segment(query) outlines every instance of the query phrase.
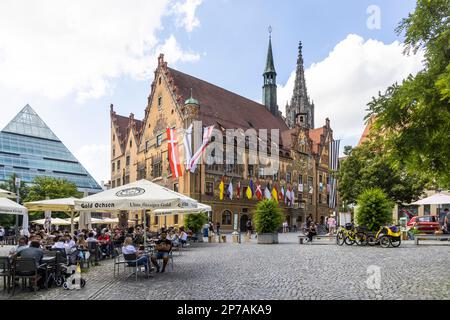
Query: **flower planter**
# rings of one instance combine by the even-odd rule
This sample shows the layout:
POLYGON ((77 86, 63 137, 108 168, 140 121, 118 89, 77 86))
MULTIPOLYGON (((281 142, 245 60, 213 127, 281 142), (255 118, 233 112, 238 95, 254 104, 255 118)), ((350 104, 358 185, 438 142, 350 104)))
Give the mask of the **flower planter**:
POLYGON ((257 242, 259 244, 271 244, 278 243, 278 233, 260 233, 259 235, 258 233, 257 242))

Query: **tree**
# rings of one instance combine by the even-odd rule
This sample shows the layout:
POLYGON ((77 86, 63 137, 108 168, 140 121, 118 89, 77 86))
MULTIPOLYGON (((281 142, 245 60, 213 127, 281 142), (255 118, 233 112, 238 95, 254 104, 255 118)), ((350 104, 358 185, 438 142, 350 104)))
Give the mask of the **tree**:
POLYGON ((258 233, 272 233, 276 232, 283 222, 284 216, 281 209, 276 201, 274 200, 265 199, 265 200, 258 202, 258 203, 254 212, 254 218, 255 228, 258 233))
MULTIPOLYGON (((5 182, 0 184, 0 189, 2 189, 10 191, 16 194, 17 194, 17 189, 15 184, 15 180, 17 176, 14 172, 5 182)), ((0 225, 5 226, 10 226, 15 224, 15 216, 13 215, 8 215, 0 214, 0 225)), ((25 183, 21 181, 19 189, 19 203, 23 203, 23 199, 27 196, 28 192, 28 188, 25 183)), ((15 199, 11 199, 14 200, 15 202, 15 199)))
POLYGON ((352 149, 346 148, 347 157, 341 163, 337 176, 339 180, 338 189, 341 199, 349 204, 355 204, 362 190, 370 188, 379 188, 385 192, 390 200, 399 204, 404 203, 410 203, 419 198, 427 184, 428 179, 419 173, 409 172, 405 169, 404 165, 396 165, 385 150, 384 141, 380 137, 372 136, 368 140, 361 145, 352 149))
POLYGON ((200 213, 196 214, 189 214, 185 216, 185 224, 188 229, 190 229, 196 234, 200 232, 204 224, 208 221, 208 216, 204 213, 200 213))
MULTIPOLYGON (((83 194, 77 190, 77 186, 75 184, 64 179, 60 179, 49 177, 36 177, 29 188, 29 192, 23 202, 28 202, 49 199, 65 198, 72 197, 81 198, 83 194)), ((42 218, 43 216, 42 211, 37 213, 31 213, 32 218, 42 218)), ((67 214, 62 213, 53 215, 56 217, 66 218, 67 214)))
POLYGON ((365 226, 371 231, 377 231, 380 227, 389 223, 392 221, 392 210, 393 206, 392 202, 388 199, 386 195, 381 189, 377 188, 373 188, 371 189, 367 189, 360 194, 358 198, 358 206, 355 213, 355 222, 359 225, 365 226))
POLYGON ((427 175, 437 184, 444 188, 450 187, 450 44, 450 0, 418 0, 415 11, 401 21, 396 31, 399 35, 405 32, 405 54, 414 53, 423 48, 425 54, 425 68, 415 76, 410 76, 400 84, 394 84, 368 104, 369 108, 369 113, 367 117, 374 115, 376 119, 373 127, 385 137, 386 149, 390 154, 395 162, 404 166, 408 172, 421 172, 427 175))

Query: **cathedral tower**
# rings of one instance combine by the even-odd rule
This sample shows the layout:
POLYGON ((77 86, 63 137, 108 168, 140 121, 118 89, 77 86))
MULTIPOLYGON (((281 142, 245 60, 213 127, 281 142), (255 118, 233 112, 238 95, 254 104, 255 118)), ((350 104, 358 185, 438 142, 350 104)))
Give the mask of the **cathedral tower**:
POLYGON ((304 70, 302 52, 302 44, 300 41, 298 49, 299 50, 297 62, 295 83, 293 93, 290 104, 286 105, 286 122, 288 127, 292 128, 295 126, 296 120, 299 114, 305 115, 306 119, 303 121, 303 125, 307 126, 308 128, 313 129, 314 127, 314 104, 310 102, 307 92, 304 70))
MULTIPOLYGON (((278 116, 279 112, 277 102, 277 93, 276 76, 277 74, 275 70, 272 51, 271 38, 271 34, 269 37, 269 43, 265 70, 263 74, 264 81, 263 90, 263 95, 262 99, 263 103, 266 107, 273 115, 278 116)), ((269 33, 271 33, 271 28, 269 28, 269 33)))

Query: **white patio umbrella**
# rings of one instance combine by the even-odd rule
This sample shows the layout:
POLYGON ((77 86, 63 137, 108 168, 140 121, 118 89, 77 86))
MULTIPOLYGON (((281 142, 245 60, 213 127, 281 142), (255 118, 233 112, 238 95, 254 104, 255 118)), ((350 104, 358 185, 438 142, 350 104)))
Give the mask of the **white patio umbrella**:
POLYGON ((425 198, 420 200, 410 204, 414 205, 433 205, 446 204, 450 204, 450 196, 443 193, 437 193, 425 198))
MULTIPOLYGON (((103 222, 103 219, 95 218, 91 218, 91 223, 94 224, 98 224, 103 222)), ((79 223, 81 219, 82 221, 81 214, 80 216, 73 219, 74 224, 75 223, 79 223)), ((70 219, 72 218, 68 218, 64 220, 71 222, 70 221, 70 219)))
MULTIPOLYGON (((46 200, 28 202, 24 204, 28 209, 30 211, 58 211, 65 212, 69 214, 71 219, 71 234, 75 233, 74 232, 74 225, 73 220, 75 216, 75 211, 74 209, 75 205, 74 201, 78 198, 71 197, 67 198, 63 198, 46 200)), ((51 224, 55 224, 52 218, 51 224)))
POLYGON ((16 198, 17 197, 16 194, 10 191, 2 189, 0 189, 0 197, 12 198, 16 198))
POLYGON ((28 229, 28 212, 27 208, 17 203, 6 198, 0 198, 0 214, 2 214, 23 215, 23 221, 22 225, 25 236, 29 234, 28 229))
MULTIPOLYGON (((66 226, 71 225, 71 222, 64 219, 58 218, 52 218, 52 222, 50 222, 54 225, 64 225, 66 226)), ((44 225, 46 221, 46 219, 41 219, 32 221, 30 222, 34 224, 44 225)))
MULTIPOLYGON (((84 211, 117 211, 124 210, 128 211, 133 210, 153 211, 157 209, 177 209, 182 208, 184 209, 197 208, 197 201, 187 197, 176 193, 164 187, 146 180, 140 180, 135 182, 104 191, 75 201, 75 210, 84 211)), ((146 235, 145 230, 146 220, 144 217, 144 240, 146 243, 146 235)))
POLYGON ((158 216, 159 216, 182 213, 198 213, 212 211, 212 210, 211 206, 205 204, 199 203, 196 205, 199 207, 195 208, 185 209, 180 208, 176 209, 158 209, 153 211, 154 214, 158 216))

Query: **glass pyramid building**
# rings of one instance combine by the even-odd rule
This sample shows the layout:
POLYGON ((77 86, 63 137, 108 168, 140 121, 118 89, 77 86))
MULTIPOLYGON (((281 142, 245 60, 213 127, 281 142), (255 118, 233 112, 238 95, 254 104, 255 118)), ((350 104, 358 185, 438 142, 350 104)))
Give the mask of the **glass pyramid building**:
POLYGON ((36 176, 46 176, 66 179, 76 184, 79 190, 83 192, 86 191, 90 194, 102 191, 100 186, 37 114, 29 105, 26 105, 4 129, 0 133, 0 182, 5 181, 14 173, 26 183, 31 183, 36 176))

